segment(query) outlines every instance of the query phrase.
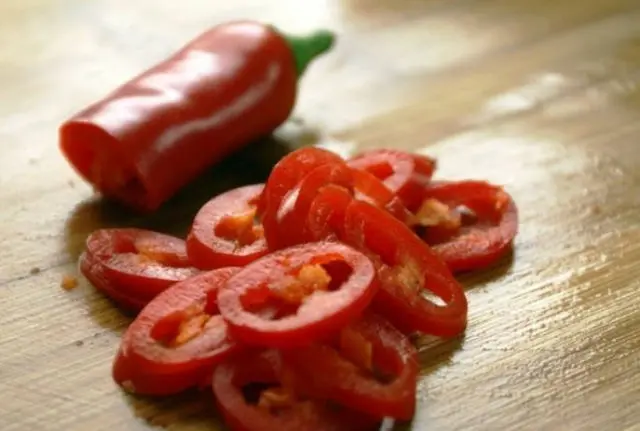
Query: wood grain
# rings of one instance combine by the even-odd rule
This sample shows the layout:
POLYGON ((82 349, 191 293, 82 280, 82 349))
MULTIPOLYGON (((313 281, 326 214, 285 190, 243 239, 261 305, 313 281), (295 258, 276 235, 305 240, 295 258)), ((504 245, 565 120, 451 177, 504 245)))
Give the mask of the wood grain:
POLYGON ((307 0, 237 0, 233 2, 146 0, 5 0, 0 3, 0 300, 0 427, 3 431, 88 430, 221 430, 209 397, 196 394, 161 401, 124 396, 110 379, 110 363, 127 318, 85 284, 69 293, 60 288, 61 276, 73 273, 87 233, 102 226, 142 226, 182 234, 198 206, 214 193, 238 184, 259 181, 286 149, 314 142, 346 153, 365 147, 396 146, 438 156, 443 178, 485 178, 505 185, 521 207, 522 225, 513 256, 493 271, 464 277, 470 300, 470 325, 464 337, 453 341, 419 340, 423 367, 417 416, 411 425, 397 425, 397 429, 430 430, 640 430, 640 215, 640 3, 636 0, 307 0), (295 117, 272 140, 252 146, 211 171, 152 217, 140 217, 95 199, 62 158, 57 149, 56 128, 62 120, 215 23, 238 17, 265 19, 294 32, 327 25, 340 33, 340 42, 332 54, 313 66, 304 82, 295 117), (251 174, 237 175, 249 163, 251 174))

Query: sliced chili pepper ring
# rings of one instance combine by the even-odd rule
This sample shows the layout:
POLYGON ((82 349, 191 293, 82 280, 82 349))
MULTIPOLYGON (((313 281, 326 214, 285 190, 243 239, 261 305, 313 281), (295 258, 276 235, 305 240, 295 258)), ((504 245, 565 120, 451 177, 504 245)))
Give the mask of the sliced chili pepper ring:
POLYGON ((315 147, 306 147, 295 151, 282 158, 273 168, 265 186, 264 192, 259 204, 258 213, 262 218, 267 242, 271 249, 278 249, 280 232, 278 226, 277 213, 286 195, 313 169, 328 163, 344 163, 343 159, 338 155, 330 151, 315 147))
POLYGON ((467 300, 464 292, 443 261, 407 226, 386 212, 365 202, 355 200, 349 205, 345 219, 346 235, 345 241, 355 247, 370 255, 377 263, 380 288, 374 302, 374 308, 395 325, 404 331, 417 331, 440 336, 456 336, 465 329, 467 320, 467 300), (431 292, 440 298, 446 305, 441 306, 425 298, 422 294, 431 292))
POLYGON ((468 180, 457 182, 439 182, 431 185, 425 189, 425 198, 439 201, 453 210, 461 206, 471 209, 475 216, 474 220, 468 223, 462 223, 458 232, 448 238, 442 239, 432 246, 434 250, 446 263, 453 272, 466 271, 483 268, 495 263, 509 251, 518 230, 518 212, 515 203, 509 194, 500 187, 481 181, 468 180))
POLYGON ((282 365, 278 353, 274 351, 265 351, 258 355, 249 355, 238 358, 218 366, 214 374, 212 385, 217 404, 228 426, 234 431, 298 431, 303 430, 326 431, 347 431, 360 430, 365 431, 377 429, 378 422, 360 414, 338 407, 332 408, 322 401, 304 400, 282 388, 280 378, 282 365), (269 388, 259 396, 259 401, 250 402, 244 394, 243 389, 252 384, 258 384, 269 388))
POLYGON ((132 361, 119 350, 113 362, 112 371, 113 380, 126 391, 133 394, 141 394, 157 396, 163 396, 176 394, 196 386, 201 382, 201 385, 210 384, 212 369, 197 368, 184 373, 168 374, 161 375, 151 372, 147 372, 132 361))
POLYGON ((105 276, 103 264, 89 253, 85 252, 79 257, 79 267, 80 271, 86 278, 96 289, 104 294, 125 310, 136 313, 144 308, 151 299, 149 298, 135 296, 135 293, 127 292, 118 288, 105 276))
POLYGON ((104 277, 108 279, 113 287, 121 291, 128 296, 148 300, 175 283, 186 279, 201 272, 195 268, 189 266, 184 240, 156 232, 141 229, 129 228, 97 229, 88 238, 86 252, 96 261, 100 262, 103 268, 104 277))
POLYGON ((230 266, 243 266, 266 254, 268 250, 261 224, 255 221, 258 200, 264 188, 262 184, 236 188, 213 198, 202 207, 196 216, 186 242, 188 255, 194 265, 202 269, 211 269, 230 266))
POLYGON ((328 336, 359 316, 371 301, 377 290, 375 268, 369 258, 347 245, 331 242, 318 242, 287 248, 268 255, 248 265, 230 279, 217 296, 220 312, 227 322, 234 337, 247 344, 271 347, 291 347, 308 343, 328 336), (290 312, 275 319, 267 319, 253 311, 277 304, 290 312), (346 278, 344 266, 348 267, 346 278))
MULTIPOLYGON (((199 384, 202 378, 216 364, 243 348, 229 337, 227 326, 217 311, 217 291, 229 278, 238 272, 239 268, 223 268, 207 272, 177 284, 159 295, 144 308, 124 334, 121 344, 121 354, 128 364, 124 369, 130 374, 139 374, 142 381, 148 380, 152 376, 159 380, 166 378, 173 382, 181 380, 178 376, 183 376, 183 388, 199 384)), ((135 385, 135 378, 130 378, 131 382, 135 385)), ((114 366, 114 375, 118 359, 114 366)))
POLYGON ((311 240, 307 221, 309 216, 310 209, 317 195, 326 187, 332 185, 339 186, 352 192, 354 184, 352 170, 343 163, 330 163, 315 168, 299 182, 297 186, 290 191, 282 202, 277 214, 277 218, 280 231, 280 239, 279 246, 283 247, 300 244, 311 240))
POLYGON ((384 149, 377 149, 362 153, 348 161, 349 166, 353 168, 367 171, 380 179, 389 190, 398 196, 409 210, 413 210, 421 203, 423 186, 429 182, 436 166, 435 160, 422 156, 398 150, 384 149))
POLYGON ((379 418, 388 417, 405 420, 412 419, 415 409, 416 382, 419 370, 416 350, 407 338, 384 319, 368 312, 364 317, 342 331, 336 346, 328 344, 316 344, 298 349, 287 350, 283 352, 284 360, 315 395, 335 401, 343 405, 379 418))

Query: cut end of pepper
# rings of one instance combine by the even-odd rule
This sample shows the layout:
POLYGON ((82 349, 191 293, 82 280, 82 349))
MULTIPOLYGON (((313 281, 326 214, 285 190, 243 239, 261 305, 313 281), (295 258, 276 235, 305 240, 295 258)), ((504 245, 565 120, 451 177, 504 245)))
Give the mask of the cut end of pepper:
POLYGON ((332 31, 326 30, 319 30, 307 35, 289 35, 280 33, 287 42, 295 59, 297 73, 299 77, 302 76, 310 63, 319 56, 330 50, 334 45, 336 36, 332 31))

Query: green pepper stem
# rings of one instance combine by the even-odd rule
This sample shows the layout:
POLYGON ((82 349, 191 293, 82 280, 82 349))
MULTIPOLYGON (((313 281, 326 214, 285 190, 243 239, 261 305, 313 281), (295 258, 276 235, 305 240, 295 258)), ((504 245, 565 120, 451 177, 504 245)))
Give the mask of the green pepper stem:
POLYGON ((328 30, 319 30, 307 35, 288 35, 281 33, 282 37, 286 40, 294 57, 297 73, 299 77, 303 75, 309 64, 316 58, 322 54, 330 50, 334 44, 335 40, 335 34, 328 30))

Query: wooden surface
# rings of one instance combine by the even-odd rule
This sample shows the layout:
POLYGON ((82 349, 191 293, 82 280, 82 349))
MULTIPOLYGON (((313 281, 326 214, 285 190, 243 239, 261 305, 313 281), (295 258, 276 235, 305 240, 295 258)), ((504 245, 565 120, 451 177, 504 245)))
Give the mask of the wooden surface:
POLYGON ((505 185, 520 205, 522 226, 513 258, 492 272, 465 278, 470 298, 470 325, 463 339, 446 342, 421 340, 423 375, 419 387, 419 409, 411 430, 627 430, 640 423, 640 0, 236 0, 223 3, 209 0, 2 0, 0 10, 0 431, 60 430, 220 430, 209 398, 190 396, 158 401, 124 396, 110 379, 111 360, 127 318, 85 284, 70 293, 59 287, 63 274, 72 274, 86 235, 97 227, 134 225, 183 234, 195 210, 210 195, 233 185, 260 180, 283 147, 318 142, 347 153, 358 147, 397 146, 439 156, 442 178, 485 178, 505 185), (98 202, 63 160, 57 149, 56 128, 63 119, 166 55, 212 24, 238 17, 266 19, 294 32, 327 25, 341 34, 335 52, 314 65, 304 80, 295 120, 278 133, 278 139, 247 151, 214 170, 153 217, 142 218, 98 202), (251 174, 236 176, 241 163, 251 164, 251 174))

